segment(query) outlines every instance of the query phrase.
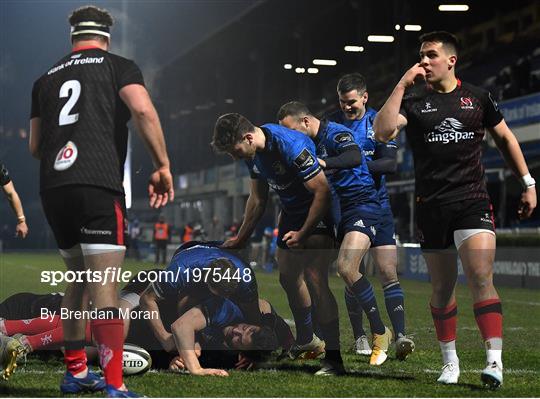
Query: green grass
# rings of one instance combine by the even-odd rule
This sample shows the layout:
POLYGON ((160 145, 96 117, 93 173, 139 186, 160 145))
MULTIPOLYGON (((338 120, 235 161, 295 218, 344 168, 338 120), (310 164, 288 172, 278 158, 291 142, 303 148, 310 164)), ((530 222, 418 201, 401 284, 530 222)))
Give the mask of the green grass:
MULTIPOLYGON (((352 336, 343 300, 343 283, 339 278, 331 276, 331 286, 338 300, 340 312, 341 338, 346 368, 349 372, 347 376, 318 378, 312 375, 317 368, 317 361, 272 363, 272 369, 252 372, 231 371, 229 378, 199 377, 152 372, 126 379, 129 387, 148 396, 175 397, 412 397, 528 397, 540 395, 540 296, 538 291, 520 289, 500 288, 499 293, 502 298, 505 318, 505 350, 504 354, 505 378, 503 387, 496 391, 487 391, 480 386, 479 372, 484 366, 484 352, 472 311, 472 304, 467 287, 459 286, 457 290, 459 308, 458 343, 462 374, 458 386, 443 386, 436 384, 441 359, 428 306, 430 290, 429 284, 411 281, 401 281, 406 294, 407 332, 415 336, 416 352, 405 362, 395 361, 393 351, 385 364, 377 368, 368 366, 366 358, 353 355, 350 351, 352 336)), ((0 254, 0 299, 21 291, 45 292, 62 290, 61 286, 51 288, 39 282, 39 271, 47 269, 64 270, 59 256, 47 254, 0 254)), ((8 382, 0 381, 0 396, 59 396, 58 385, 63 369, 61 361, 44 362, 30 358, 27 365, 20 368, 8 382)), ((257 273, 261 297, 269 299, 284 318, 291 318, 285 295, 279 285, 277 273, 267 274, 257 273)), ((123 268, 134 271, 151 266, 128 261, 123 268)), ((380 308, 384 309, 382 293, 379 285, 372 276, 380 308)), ((386 313, 384 319, 390 326, 386 313)))

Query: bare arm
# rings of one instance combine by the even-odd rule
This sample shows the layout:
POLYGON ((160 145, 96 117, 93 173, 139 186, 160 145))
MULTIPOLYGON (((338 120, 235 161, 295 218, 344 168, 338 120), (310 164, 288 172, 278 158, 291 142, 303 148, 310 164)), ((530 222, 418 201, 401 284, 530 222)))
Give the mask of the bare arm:
MULTIPOLYGON (((529 174, 528 168, 519 144, 516 138, 509 128, 503 119, 500 123, 493 127, 487 129, 493 138, 506 163, 516 177, 520 178, 529 174)), ((523 191, 518 209, 518 215, 520 219, 525 219, 531 216, 537 204, 537 198, 535 186, 530 186, 523 191)))
POLYGON ((195 337, 195 333, 206 327, 206 320, 200 308, 196 307, 191 309, 174 322, 171 327, 175 342, 179 355, 182 359, 185 366, 192 375, 206 375, 229 376, 225 370, 215 369, 205 369, 201 367, 196 352, 195 337))
POLYGON ((304 183, 305 187, 314 194, 314 197, 305 221, 302 227, 299 231, 295 232, 294 231, 288 232, 283 236, 283 240, 290 248, 296 248, 301 246, 301 241, 307 237, 312 230, 325 215, 330 205, 330 189, 324 173, 321 171, 314 177, 304 183))
POLYGON ((41 118, 35 117, 30 120, 30 131, 29 146, 29 150, 32 156, 37 159, 41 159, 41 155, 39 152, 39 148, 41 136, 41 118))
POLYGON ((159 299, 151 284, 143 293, 140 298, 140 309, 149 312, 156 312, 147 314, 157 314, 158 318, 151 318, 149 321, 151 329, 156 338, 167 352, 170 352, 175 349, 174 341, 172 335, 166 330, 160 317, 158 303, 159 299))
POLYGON ((150 153, 155 170, 151 175, 148 189, 150 200, 150 206, 156 208, 163 206, 174 199, 174 192, 170 164, 166 150, 165 141, 158 115, 145 87, 137 84, 131 84, 122 88, 119 93, 120 97, 129 108, 138 132, 150 153))
POLYGON ((10 182, 3 186, 2 185, 3 190, 14 213, 17 218, 16 235, 24 239, 28 233, 28 228, 26 224, 22 203, 19 196, 15 189, 14 185, 12 181, 10 182))
POLYGON ((373 124, 373 128, 375 135, 375 139, 382 142, 387 142, 395 138, 399 132, 407 123, 406 118, 399 113, 402 101, 406 88, 412 86, 418 77, 425 78, 425 71, 418 62, 404 74, 383 106, 377 114, 373 124))
POLYGON ((246 204, 244 220, 241 226, 237 237, 226 241, 222 246, 226 248, 239 248, 245 245, 246 241, 249 239, 255 228, 258 222, 263 215, 266 208, 268 197, 268 185, 266 181, 261 179, 251 179, 250 194, 246 204))

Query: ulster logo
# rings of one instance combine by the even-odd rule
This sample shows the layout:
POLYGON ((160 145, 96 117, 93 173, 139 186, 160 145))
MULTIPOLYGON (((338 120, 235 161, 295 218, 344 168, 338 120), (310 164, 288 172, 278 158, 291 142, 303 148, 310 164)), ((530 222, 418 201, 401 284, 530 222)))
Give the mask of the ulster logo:
POLYGON ((460 105, 461 109, 474 109, 473 102, 471 98, 469 97, 461 97, 460 100, 460 105))

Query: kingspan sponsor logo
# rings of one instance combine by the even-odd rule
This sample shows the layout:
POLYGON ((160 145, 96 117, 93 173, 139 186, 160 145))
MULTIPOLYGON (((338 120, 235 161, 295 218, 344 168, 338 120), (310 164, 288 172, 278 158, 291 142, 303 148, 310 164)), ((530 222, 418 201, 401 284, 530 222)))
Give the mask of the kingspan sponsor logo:
POLYGON ((466 132, 462 131, 464 125, 458 120, 454 118, 445 118, 440 124, 435 127, 435 130, 425 135, 425 143, 435 143, 439 142, 445 144, 451 143, 452 142, 457 143, 461 141, 470 140, 474 139, 476 133, 472 132, 466 132))

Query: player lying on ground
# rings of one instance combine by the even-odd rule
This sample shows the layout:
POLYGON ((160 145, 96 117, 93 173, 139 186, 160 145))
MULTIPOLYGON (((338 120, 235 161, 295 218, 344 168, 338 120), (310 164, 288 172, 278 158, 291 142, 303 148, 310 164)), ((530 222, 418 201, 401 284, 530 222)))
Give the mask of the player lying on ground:
POLYGON ((152 283, 145 291, 140 298, 141 309, 145 311, 156 312, 160 317, 150 320, 151 329, 165 351, 172 351, 175 347, 172 335, 167 331, 161 318, 159 302, 164 302, 174 309, 180 308, 177 315, 206 299, 212 295, 216 295, 228 298, 235 302, 246 316, 247 320, 254 324, 260 324, 260 314, 258 304, 258 293, 256 279, 253 271, 245 262, 230 251, 216 247, 214 243, 187 243, 177 250, 168 266, 161 276, 160 281, 152 283))
MULTIPOLYGON (((196 336, 206 336, 206 344, 217 343, 214 350, 232 349, 247 352, 269 353, 277 349, 279 345, 276 333, 268 326, 257 326, 244 323, 245 319, 240 309, 230 300, 218 297, 213 297, 192 308, 185 313, 172 324, 172 332, 179 355, 171 365, 179 367, 184 366, 192 375, 206 375, 229 376, 224 369, 202 368, 198 359, 201 347, 196 345, 196 336)), ((268 301, 260 300, 262 314, 269 314, 273 311, 268 301)), ((246 357, 256 358, 256 353, 252 353, 246 357)), ((206 350, 212 350, 209 344, 206 350)))
MULTIPOLYGON (((220 303, 215 296, 201 305, 205 316, 211 323, 197 335, 199 357, 202 351, 202 362, 222 368, 243 368, 262 358, 255 350, 264 349, 247 343, 254 332, 261 331, 261 327, 243 323, 245 319, 239 308, 230 301, 220 303), (237 335, 242 335, 242 340, 235 339, 237 335), (225 327, 222 331, 219 326, 225 327)), ((31 308, 36 309, 36 304, 50 312, 60 309, 59 293, 40 295, 28 293, 20 293, 7 298, 0 306, 4 320, 0 320, 0 333, 9 335, 26 334, 16 339, 25 345, 25 354, 43 350, 59 349, 63 342, 63 331, 58 315, 49 319, 35 318, 20 320, 12 319, 20 314, 33 315, 38 313, 31 308), (23 303, 19 302, 22 298, 27 300, 23 303)), ((162 351, 152 351, 152 337, 148 330, 147 319, 124 319, 127 341, 150 350, 155 365, 168 365, 172 355, 162 351)), ((294 342, 291 330, 283 319, 276 313, 268 302, 261 299, 260 304, 261 317, 266 334, 271 331, 284 351, 290 349, 294 342)), ((138 307, 134 306, 133 302, 137 290, 144 290, 132 283, 121 292, 120 309, 137 311, 138 307)), ((88 358, 92 359, 96 353, 90 332, 87 331, 86 341, 88 358)), ((0 354, 0 365, 3 358, 0 354)), ((5 341, 8 337, 2 337, 5 341)))

